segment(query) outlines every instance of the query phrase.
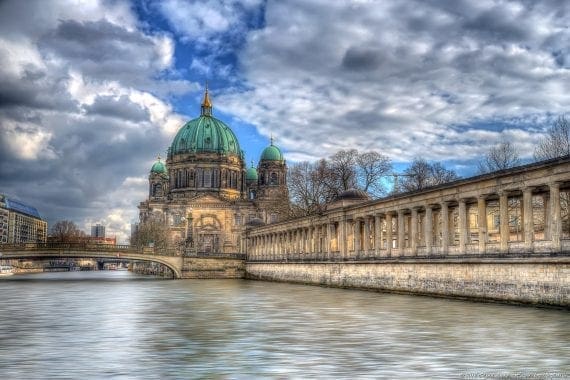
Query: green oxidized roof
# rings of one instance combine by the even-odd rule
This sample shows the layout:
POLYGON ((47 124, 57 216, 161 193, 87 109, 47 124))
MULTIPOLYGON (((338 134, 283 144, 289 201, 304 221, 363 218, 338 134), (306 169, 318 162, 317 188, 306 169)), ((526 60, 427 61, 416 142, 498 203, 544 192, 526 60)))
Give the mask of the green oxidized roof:
POLYGON ((272 143, 271 141, 271 145, 265 148, 262 153, 261 158, 261 160, 276 161, 283 161, 283 155, 279 148, 272 143))
POLYGON ((151 168, 151 173, 163 174, 167 173, 165 164, 162 161, 161 163, 160 157, 158 157, 158 161, 155 162, 151 168))
POLYGON ((246 181, 257 181, 258 179, 258 173, 256 169, 253 165, 253 162, 252 165, 247 171, 246 174, 246 181))
POLYGON ((212 107, 207 88, 202 105, 201 116, 188 122, 179 130, 172 143, 170 150, 170 154, 205 152, 215 152, 223 154, 233 154, 241 156, 242 154, 237 138, 233 132, 226 124, 212 116, 212 107))

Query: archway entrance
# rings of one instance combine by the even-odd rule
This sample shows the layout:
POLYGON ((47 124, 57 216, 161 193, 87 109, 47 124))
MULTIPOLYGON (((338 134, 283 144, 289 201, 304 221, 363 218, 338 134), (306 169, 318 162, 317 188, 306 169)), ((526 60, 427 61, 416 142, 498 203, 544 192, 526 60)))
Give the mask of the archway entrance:
POLYGON ((203 215, 196 221, 194 230, 195 234, 195 246, 198 253, 205 253, 209 254, 218 253, 222 253, 221 243, 223 240, 222 225, 215 215, 210 214, 208 215, 203 215))
POLYGON ((220 253, 220 233, 201 233, 198 235, 197 248, 198 252, 203 253, 220 253))

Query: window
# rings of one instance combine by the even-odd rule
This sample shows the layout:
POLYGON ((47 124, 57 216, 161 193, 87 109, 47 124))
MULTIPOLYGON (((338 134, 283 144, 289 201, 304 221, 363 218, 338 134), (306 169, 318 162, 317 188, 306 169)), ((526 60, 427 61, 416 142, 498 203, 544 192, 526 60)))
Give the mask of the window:
POLYGON ((204 170, 204 187, 212 187, 212 183, 211 169, 208 169, 204 170))
POLYGON ((155 183, 153 186, 152 195, 155 196, 161 196, 162 194, 162 187, 160 183, 155 183))
POLYGON ((270 185, 278 185, 278 177, 277 173, 273 172, 272 172, 270 176, 270 185))

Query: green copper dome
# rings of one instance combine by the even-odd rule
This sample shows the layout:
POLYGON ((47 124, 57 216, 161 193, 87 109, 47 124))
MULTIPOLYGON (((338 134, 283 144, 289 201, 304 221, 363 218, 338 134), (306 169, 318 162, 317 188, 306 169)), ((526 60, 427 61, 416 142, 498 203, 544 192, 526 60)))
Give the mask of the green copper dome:
POLYGON ((237 138, 233 132, 226 124, 212 116, 212 106, 207 89, 202 103, 201 116, 186 123, 178 132, 174 139, 170 148, 170 154, 205 152, 216 152, 222 154, 234 154, 241 157, 242 153, 237 138))
POLYGON ((265 148, 262 153, 261 158, 261 160, 274 161, 283 161, 283 155, 279 148, 271 143, 271 145, 265 148))
POLYGON ((237 138, 229 127, 221 121, 211 116, 202 115, 200 117, 190 121, 181 128, 173 140, 170 150, 171 154, 203 152, 216 152, 224 154, 233 154, 241 156, 241 150, 237 138))
POLYGON ((160 157, 158 157, 158 161, 156 161, 153 165, 151 169, 151 173, 162 174, 166 174, 167 170, 165 165, 162 161, 161 163, 160 157))
POLYGON ((253 165, 247 170, 246 175, 246 181, 257 181, 258 179, 258 173, 255 167, 254 168, 253 165))

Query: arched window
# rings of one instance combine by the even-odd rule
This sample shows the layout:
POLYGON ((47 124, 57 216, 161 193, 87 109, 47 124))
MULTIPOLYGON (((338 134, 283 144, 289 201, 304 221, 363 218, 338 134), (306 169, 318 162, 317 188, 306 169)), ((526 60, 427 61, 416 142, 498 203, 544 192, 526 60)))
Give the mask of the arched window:
POLYGON ((251 200, 255 200, 256 198, 256 191, 252 189, 251 191, 250 189, 249 195, 249 199, 251 200))
POLYGON ((152 194, 154 196, 162 196, 162 187, 160 183, 156 183, 153 185, 152 194))
POLYGON ((270 176, 270 185, 278 185, 278 177, 277 173, 273 172, 272 172, 270 176))

